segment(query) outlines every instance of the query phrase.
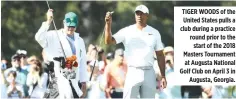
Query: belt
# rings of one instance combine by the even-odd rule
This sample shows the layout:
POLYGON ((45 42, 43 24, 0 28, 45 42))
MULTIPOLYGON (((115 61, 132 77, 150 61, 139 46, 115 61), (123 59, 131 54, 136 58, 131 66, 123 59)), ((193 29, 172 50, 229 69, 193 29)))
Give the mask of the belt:
POLYGON ((112 87, 113 91, 118 92, 123 92, 123 88, 113 88, 112 87))
POLYGON ((133 67, 133 68, 146 70, 153 69, 153 66, 130 66, 128 67, 133 67))

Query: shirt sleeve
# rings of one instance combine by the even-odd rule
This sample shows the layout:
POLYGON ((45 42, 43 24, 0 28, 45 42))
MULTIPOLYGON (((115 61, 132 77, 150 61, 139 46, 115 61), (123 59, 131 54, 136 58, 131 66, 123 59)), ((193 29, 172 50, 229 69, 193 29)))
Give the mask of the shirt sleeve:
POLYGON ((164 49, 163 42, 162 44, 161 36, 159 32, 159 31, 156 30, 156 36, 157 34, 156 38, 157 36, 156 40, 155 51, 159 51, 164 49))
POLYGON ((86 52, 85 45, 83 39, 82 40, 82 44, 81 42, 82 46, 82 53, 81 51, 82 55, 82 58, 80 62, 78 63, 80 63, 79 68, 80 72, 79 70, 79 78, 80 82, 87 82, 89 80, 87 70, 87 66, 86 62, 87 62, 86 56, 86 52))
POLYGON ((124 28, 118 31, 118 32, 113 35, 114 40, 115 38, 116 44, 118 44, 125 41, 125 35, 127 31, 127 28, 124 28))
POLYGON ((47 38, 49 33, 47 33, 48 29, 49 29, 50 25, 45 22, 43 22, 40 28, 36 34, 35 36, 35 40, 39 43, 41 47, 45 48, 47 45, 47 38))
POLYGON ((48 76, 48 74, 47 73, 43 73, 43 74, 41 78, 41 85, 40 86, 44 87, 42 88, 47 88, 48 76))

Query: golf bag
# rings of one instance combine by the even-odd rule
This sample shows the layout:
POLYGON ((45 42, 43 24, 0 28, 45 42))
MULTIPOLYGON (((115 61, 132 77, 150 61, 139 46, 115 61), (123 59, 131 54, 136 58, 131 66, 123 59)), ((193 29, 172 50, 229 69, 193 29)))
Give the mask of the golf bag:
MULTIPOLYGON (((49 72, 49 83, 46 91, 44 95, 44 98, 57 98, 59 95, 58 83, 57 82, 58 80, 56 76, 55 77, 54 66, 54 62, 52 61, 47 65, 49 72)), ((69 69, 65 68, 65 61, 64 57, 55 57, 54 60, 60 62, 61 72, 66 79, 70 82, 70 86, 73 94, 73 98, 79 98, 79 97, 76 92, 72 85, 71 81, 69 80, 71 79, 75 79, 75 77, 76 75, 74 71, 70 71, 69 69)))

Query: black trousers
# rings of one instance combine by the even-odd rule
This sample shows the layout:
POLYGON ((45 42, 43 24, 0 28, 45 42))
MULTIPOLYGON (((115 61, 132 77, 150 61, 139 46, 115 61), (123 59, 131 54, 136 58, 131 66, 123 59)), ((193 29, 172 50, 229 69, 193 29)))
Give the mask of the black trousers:
POLYGON ((123 98, 123 92, 118 92, 114 91, 111 93, 111 97, 114 98, 123 98))
POLYGON ((201 86, 181 86, 181 95, 183 99, 185 97, 184 94, 186 92, 190 93, 188 94, 188 98, 201 98, 202 96, 202 90, 201 86))

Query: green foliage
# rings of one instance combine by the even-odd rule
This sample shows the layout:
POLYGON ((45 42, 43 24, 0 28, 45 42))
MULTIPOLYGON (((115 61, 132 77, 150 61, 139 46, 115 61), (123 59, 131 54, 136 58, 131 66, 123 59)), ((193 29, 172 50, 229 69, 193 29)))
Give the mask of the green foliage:
MULTIPOLYGON (((99 44, 101 39, 104 27, 104 18, 107 11, 116 11, 113 15, 112 32, 114 34, 120 29, 124 27, 135 23, 134 14, 133 12, 136 6, 140 4, 145 4, 149 8, 150 12, 148 24, 159 30, 161 34, 163 43, 166 45, 174 46, 174 35, 173 31, 174 27, 173 25, 174 17, 174 6, 185 6, 194 5, 192 6, 205 5, 219 6, 222 5, 235 5, 235 2, 217 1, 213 2, 199 1, 194 2, 174 1, 162 2, 164 1, 105 1, 49 1, 50 6, 54 11, 54 18, 56 25, 57 29, 62 28, 62 21, 66 12, 72 11, 78 14, 79 18, 79 25, 77 28, 77 32, 79 32, 81 37, 83 37, 87 46, 91 43, 95 44, 99 44)), ((46 20, 46 13, 48 9, 47 3, 44 1, 2 1, 1 3, 2 12, 1 29, 2 55, 8 59, 15 53, 17 49, 24 49, 28 51, 29 55, 33 55, 41 56, 42 49, 36 41, 35 42, 34 36, 40 27, 42 22, 46 20)), ((122 44, 110 46, 102 44, 101 46, 107 51, 112 51, 116 48, 124 46, 122 44)), ((49 29, 54 29, 52 25, 49 29)))

